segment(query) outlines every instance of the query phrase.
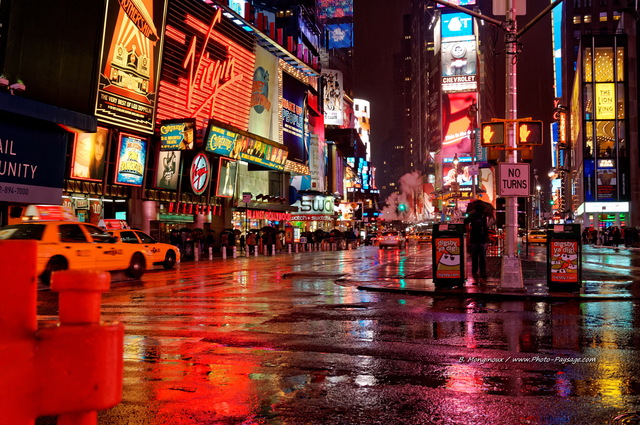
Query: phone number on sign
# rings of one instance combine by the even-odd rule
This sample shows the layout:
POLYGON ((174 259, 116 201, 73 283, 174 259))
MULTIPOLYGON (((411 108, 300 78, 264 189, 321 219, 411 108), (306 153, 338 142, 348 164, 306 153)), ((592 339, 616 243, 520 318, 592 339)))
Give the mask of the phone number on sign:
POLYGON ((0 192, 9 194, 18 195, 28 195, 29 193, 29 189, 20 187, 4 186, 0 186, 0 192))

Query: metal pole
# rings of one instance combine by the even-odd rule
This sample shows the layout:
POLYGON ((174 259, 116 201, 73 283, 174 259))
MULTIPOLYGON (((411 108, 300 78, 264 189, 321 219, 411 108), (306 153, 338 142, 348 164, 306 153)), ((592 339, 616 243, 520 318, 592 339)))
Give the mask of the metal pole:
MULTIPOLYGON (((517 118, 517 59, 518 45, 515 0, 506 0, 505 41, 506 61, 506 100, 506 120, 512 120, 507 122, 507 163, 518 163, 515 126, 515 121, 517 118)), ((517 197, 507 197, 505 202, 506 212, 506 220, 505 253, 502 260, 501 281, 501 288, 508 289, 524 289, 524 284, 520 260, 518 256, 517 235, 518 226, 517 213, 517 197)))

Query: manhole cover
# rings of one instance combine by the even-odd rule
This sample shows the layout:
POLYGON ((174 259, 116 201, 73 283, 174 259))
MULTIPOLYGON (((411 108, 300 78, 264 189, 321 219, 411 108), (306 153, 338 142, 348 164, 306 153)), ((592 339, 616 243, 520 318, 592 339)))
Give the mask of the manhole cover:
POLYGON ((621 415, 615 417, 612 423, 614 425, 633 425, 640 424, 640 412, 635 412, 633 413, 629 413, 621 415))

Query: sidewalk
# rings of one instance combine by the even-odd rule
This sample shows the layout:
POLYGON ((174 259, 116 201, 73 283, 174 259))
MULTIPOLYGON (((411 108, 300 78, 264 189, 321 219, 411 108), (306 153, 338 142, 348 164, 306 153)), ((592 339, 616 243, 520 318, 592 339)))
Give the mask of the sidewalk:
MULTIPOLYGON (((500 288, 501 257, 488 257, 487 262, 488 278, 486 284, 478 285, 467 282, 461 286, 450 288, 435 287, 432 277, 400 279, 386 279, 376 280, 355 285, 358 289, 362 290, 432 296, 449 296, 483 298, 499 300, 517 299, 524 300, 568 300, 572 299, 586 301, 631 300, 640 298, 640 281, 637 285, 630 275, 607 273, 596 270, 582 268, 582 285, 579 291, 562 290, 550 291, 547 286, 546 267, 546 262, 536 261, 529 259, 521 259, 524 288, 520 290, 512 290, 500 288)), ((469 262, 466 267, 469 271, 471 266, 469 262)))

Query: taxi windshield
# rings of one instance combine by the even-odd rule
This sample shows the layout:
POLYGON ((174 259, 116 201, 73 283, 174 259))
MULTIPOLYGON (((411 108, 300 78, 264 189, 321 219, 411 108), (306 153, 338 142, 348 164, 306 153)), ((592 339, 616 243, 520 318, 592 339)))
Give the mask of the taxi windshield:
POLYGON ((43 224, 18 224, 16 225, 11 225, 0 229, 0 240, 6 239, 10 239, 41 240, 46 226, 43 224))

